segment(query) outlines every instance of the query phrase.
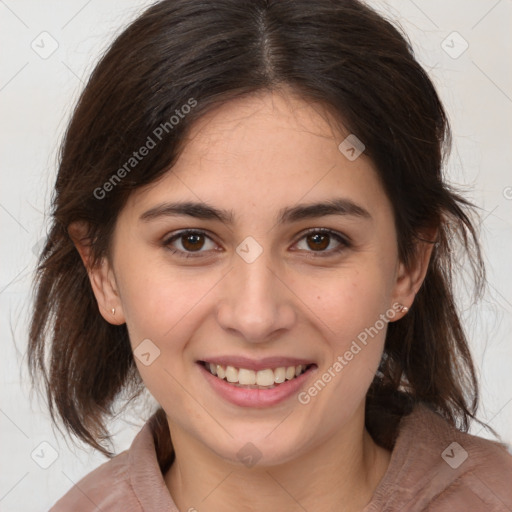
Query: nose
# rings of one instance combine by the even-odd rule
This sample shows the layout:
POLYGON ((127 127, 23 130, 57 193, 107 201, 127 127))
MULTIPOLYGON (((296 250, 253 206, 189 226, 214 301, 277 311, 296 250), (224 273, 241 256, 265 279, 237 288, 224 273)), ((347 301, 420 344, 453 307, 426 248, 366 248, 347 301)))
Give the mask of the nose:
POLYGON ((256 343, 264 343, 272 340, 291 328, 295 321, 295 312, 293 306, 293 293, 287 285, 282 272, 278 272, 272 263, 270 255, 264 250, 261 255, 254 261, 250 263, 235 254, 233 266, 223 281, 223 286, 217 309, 217 319, 222 328, 236 334, 247 342, 256 343))

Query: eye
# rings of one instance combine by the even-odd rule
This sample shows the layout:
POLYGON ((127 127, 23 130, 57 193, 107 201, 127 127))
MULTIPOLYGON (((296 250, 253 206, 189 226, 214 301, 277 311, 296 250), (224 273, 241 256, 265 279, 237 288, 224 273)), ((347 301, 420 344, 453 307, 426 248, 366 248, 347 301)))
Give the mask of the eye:
POLYGON ((308 257, 328 257, 339 253, 351 245, 347 238, 335 231, 323 228, 312 228, 305 233, 300 239, 299 242, 304 240, 306 244, 306 247, 314 250, 310 251, 306 250, 308 252, 319 253, 321 254, 314 254, 308 257), (338 246, 337 248, 327 251, 325 250, 331 243, 333 239, 337 242, 338 246))
POLYGON ((174 234, 170 237, 163 241, 163 245, 170 250, 173 254, 177 254, 178 256, 188 258, 197 256, 193 253, 201 252, 200 250, 205 246, 204 239, 212 240, 205 232, 198 230, 186 230, 174 234), (171 245, 178 241, 183 249, 176 249, 171 245))
MULTIPOLYGON (((305 233, 298 241, 305 240, 307 245, 312 251, 305 250, 308 252, 319 253, 309 257, 322 257, 331 256, 339 253, 350 246, 349 241, 341 234, 329 229, 321 228, 312 228, 305 233), (332 238, 338 243, 338 247, 328 251, 324 250, 331 245, 332 238)), ((205 239, 215 244, 211 238, 204 231, 198 230, 185 230, 173 234, 163 241, 163 245, 173 253, 181 257, 187 258, 194 257, 200 257, 201 253, 206 251, 201 251, 205 246, 205 239), (182 248, 177 248, 173 245, 178 241, 182 248)), ((209 250, 216 250, 214 247, 209 250)))

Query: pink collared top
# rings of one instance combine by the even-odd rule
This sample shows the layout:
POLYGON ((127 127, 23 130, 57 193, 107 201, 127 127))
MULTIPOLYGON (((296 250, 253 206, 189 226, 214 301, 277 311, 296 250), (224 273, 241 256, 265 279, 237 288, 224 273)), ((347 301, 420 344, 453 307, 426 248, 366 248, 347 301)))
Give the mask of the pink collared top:
MULTIPOLYGON (((453 427, 439 415, 423 405, 417 405, 412 412, 401 420, 388 469, 375 490, 372 499, 361 512, 512 512, 512 456, 505 445, 461 432, 453 427)), ((153 425, 148 421, 134 439, 130 448, 111 459, 87 475, 69 490, 52 508, 50 512, 179 512, 165 484, 156 451, 153 425)))

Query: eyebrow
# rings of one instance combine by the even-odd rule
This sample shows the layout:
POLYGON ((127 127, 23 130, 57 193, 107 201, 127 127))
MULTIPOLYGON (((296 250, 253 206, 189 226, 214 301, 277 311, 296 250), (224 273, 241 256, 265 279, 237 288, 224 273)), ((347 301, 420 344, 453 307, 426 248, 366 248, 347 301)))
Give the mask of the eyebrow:
MULTIPOLYGON (((370 213, 363 207, 346 198, 336 198, 318 203, 302 204, 296 206, 283 208, 278 213, 276 223, 279 225, 295 222, 306 219, 311 219, 331 215, 347 216, 370 220, 372 219, 370 213)), ((187 201, 183 202, 166 202, 158 205, 142 213, 139 219, 146 222, 163 217, 186 216, 206 220, 217 220, 227 224, 233 224, 234 218, 234 214, 232 210, 219 209, 202 202, 194 202, 187 201)))

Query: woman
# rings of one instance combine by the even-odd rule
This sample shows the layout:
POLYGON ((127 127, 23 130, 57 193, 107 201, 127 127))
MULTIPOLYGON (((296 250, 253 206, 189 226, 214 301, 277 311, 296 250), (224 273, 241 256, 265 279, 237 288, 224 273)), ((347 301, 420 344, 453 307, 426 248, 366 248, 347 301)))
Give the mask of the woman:
POLYGON ((77 105, 63 144, 53 206, 53 224, 40 261, 35 309, 30 332, 29 361, 34 377, 43 376, 53 418, 60 417, 71 433, 112 458, 72 488, 51 510, 190 511, 247 510, 369 511, 386 510, 510 510, 512 463, 504 445, 466 434, 479 402, 475 372, 451 288, 453 248, 458 242, 470 257, 479 287, 484 275, 469 204, 443 181, 442 164, 450 143, 448 122, 435 90, 401 33, 375 12, 356 0, 316 1, 165 0, 149 8, 119 36, 97 65, 77 105), (120 393, 138 394, 145 386, 161 405, 125 452, 115 456, 101 443, 108 439, 107 420, 120 393))

